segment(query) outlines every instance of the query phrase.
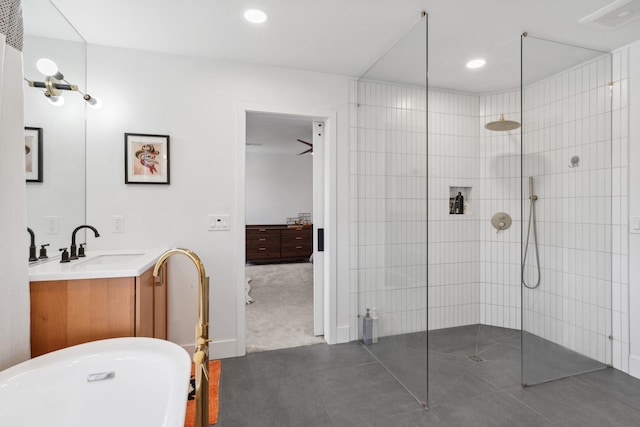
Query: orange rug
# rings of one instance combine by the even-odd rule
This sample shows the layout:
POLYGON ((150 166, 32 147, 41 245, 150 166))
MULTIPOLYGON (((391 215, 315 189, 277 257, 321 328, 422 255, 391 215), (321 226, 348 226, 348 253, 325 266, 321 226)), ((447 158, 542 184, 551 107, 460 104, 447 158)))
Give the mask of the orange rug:
MULTIPOLYGON (((221 365, 220 360, 209 361, 209 425, 216 424, 218 419, 219 403, 219 385, 221 365)), ((195 399, 187 401, 185 421, 185 427, 193 427, 195 423, 195 399)), ((192 364, 191 374, 192 384, 195 389, 195 376, 194 372, 195 366, 192 364)), ((195 391, 194 391, 193 396, 195 397, 195 391)))

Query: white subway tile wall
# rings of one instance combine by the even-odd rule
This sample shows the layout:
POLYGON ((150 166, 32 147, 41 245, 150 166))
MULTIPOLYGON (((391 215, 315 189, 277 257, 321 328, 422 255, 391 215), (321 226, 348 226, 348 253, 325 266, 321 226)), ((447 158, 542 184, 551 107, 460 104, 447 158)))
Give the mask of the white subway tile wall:
POLYGON ((630 48, 626 47, 613 52, 612 63, 612 80, 613 84, 612 99, 612 159, 612 206, 611 210, 612 238, 611 246, 612 254, 611 274, 612 286, 611 303, 612 313, 613 359, 611 365, 628 373, 629 351, 629 250, 628 199, 629 195, 628 166, 629 146, 628 139, 629 121, 628 82, 630 48))
MULTIPOLYGON (((351 81, 350 204, 351 275, 350 295, 352 339, 358 339, 362 328, 358 318, 369 308, 378 309, 380 336, 420 331, 434 329, 478 323, 520 329, 522 311, 524 329, 627 372, 628 368, 628 184, 627 180, 628 136, 628 49, 620 49, 610 59, 602 58, 532 85, 525 91, 525 143, 521 154, 520 131, 490 132, 483 125, 504 114, 506 119, 520 120, 520 89, 477 95, 430 89, 428 99, 428 151, 426 145, 426 94, 424 89, 376 82, 351 81), (521 308, 520 271, 522 214, 528 221, 528 176, 533 176, 537 201, 538 233, 542 278, 539 290, 526 291, 521 308), (464 188, 467 209, 464 215, 449 215, 449 198, 464 188), (506 212, 514 219, 511 228, 498 232, 489 223, 495 212, 506 212), (569 168, 571 156, 580 155, 580 166, 569 168), (428 234, 426 215, 429 211, 428 234)), ((528 283, 536 281, 535 255, 530 245, 525 276, 528 283)))
MULTIPOLYGON (((613 149, 611 120, 612 114, 612 57, 607 55, 531 85, 524 91, 523 193, 528 197, 528 177, 533 176, 535 194, 539 197, 536 206, 541 272, 540 287, 534 290, 525 289, 523 295, 523 329, 597 360, 623 368, 621 361, 612 360, 612 342, 608 339, 612 332, 612 240, 616 234, 612 222, 613 196, 621 191, 619 178, 613 183, 617 167, 612 168, 613 149), (571 167, 572 156, 580 156, 578 167, 571 167)), ((524 277, 527 283, 534 284, 537 280, 534 245, 531 238, 524 277)), ((525 197, 525 216, 531 207, 525 197)))
POLYGON ((479 105, 478 96, 430 89, 428 108, 428 165, 429 211, 428 234, 429 258, 428 263, 429 285, 428 291, 429 301, 428 311, 429 329, 437 329, 479 323, 479 247, 478 206, 481 192, 477 178, 480 170, 479 151, 479 105), (458 192, 462 193, 467 210, 462 214, 450 214, 450 198, 455 196, 458 192))
MULTIPOLYGON (((353 106, 357 129, 355 144, 350 153, 352 157, 351 184, 354 196, 351 229, 355 251, 357 270, 352 280, 352 305, 358 309, 353 316, 365 314, 367 308, 377 310, 379 317, 379 334, 382 336, 426 330, 426 258, 426 94, 424 89, 389 85, 372 82, 360 82, 355 89, 358 103, 353 106)), ((358 325, 356 316, 351 324, 358 325)))
POLYGON ((481 165, 478 177, 480 193, 478 215, 480 257, 479 296, 480 323, 495 326, 520 329, 521 325, 520 263, 521 259, 520 237, 521 233, 521 158, 520 129, 503 132, 490 131, 484 128, 485 123, 498 120, 503 113, 505 120, 520 121, 520 89, 498 93, 488 94, 479 96, 480 108, 479 114, 480 122, 479 160, 481 165), (513 218, 511 227, 500 232, 491 226, 491 217, 498 212, 505 212, 513 218))

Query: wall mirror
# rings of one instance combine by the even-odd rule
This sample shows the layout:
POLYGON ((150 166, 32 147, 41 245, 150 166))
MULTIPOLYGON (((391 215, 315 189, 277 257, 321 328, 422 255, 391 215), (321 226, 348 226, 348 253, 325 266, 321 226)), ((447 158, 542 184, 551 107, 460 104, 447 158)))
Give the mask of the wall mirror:
MULTIPOLYGON (((44 89, 31 87, 24 81, 25 127, 42 129, 42 171, 41 182, 27 181, 27 224, 35 232, 37 248, 48 243, 48 257, 59 255, 59 248, 70 247, 72 229, 86 222, 85 195, 86 189, 85 180, 86 103, 78 92, 63 92, 64 104, 60 106, 53 106, 44 94, 44 89)), ((40 58, 48 58, 54 61, 66 80, 76 85, 84 93, 86 88, 86 42, 49 0, 22 0, 25 35, 23 56, 24 76, 28 80, 44 82, 46 77, 37 69, 36 64, 40 58)), ((83 231, 77 235, 78 243, 85 242, 83 231)), ((26 157, 25 167, 31 159, 26 157)), ((25 239, 30 238, 25 229, 25 239)))

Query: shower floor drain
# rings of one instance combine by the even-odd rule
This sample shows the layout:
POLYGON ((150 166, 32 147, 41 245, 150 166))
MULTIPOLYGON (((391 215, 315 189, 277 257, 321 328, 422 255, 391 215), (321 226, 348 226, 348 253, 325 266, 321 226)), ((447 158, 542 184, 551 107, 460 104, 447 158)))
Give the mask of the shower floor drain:
POLYGON ((469 355, 466 357, 472 361, 472 362, 476 363, 485 361, 486 360, 477 355, 469 355))

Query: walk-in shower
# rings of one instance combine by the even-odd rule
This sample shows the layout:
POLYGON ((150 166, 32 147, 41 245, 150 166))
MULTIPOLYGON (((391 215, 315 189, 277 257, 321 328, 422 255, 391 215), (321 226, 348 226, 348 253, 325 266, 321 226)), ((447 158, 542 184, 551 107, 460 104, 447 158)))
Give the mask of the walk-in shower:
POLYGON ((428 15, 424 17, 352 86, 353 142, 351 150, 352 329, 362 331, 364 315, 375 312, 372 343, 365 346, 424 407, 534 384, 607 366, 610 362, 611 300, 611 101, 608 89, 611 65, 610 55, 531 37, 522 37, 522 85, 487 94, 429 86, 427 75, 443 64, 428 62, 428 15), (494 215, 511 219, 513 226, 492 227, 494 215), (455 215, 450 208, 458 196, 464 199, 464 209, 455 215), (567 158, 581 156, 580 167, 567 168, 567 158))

